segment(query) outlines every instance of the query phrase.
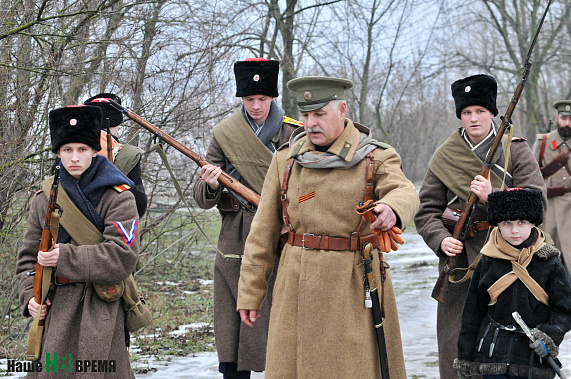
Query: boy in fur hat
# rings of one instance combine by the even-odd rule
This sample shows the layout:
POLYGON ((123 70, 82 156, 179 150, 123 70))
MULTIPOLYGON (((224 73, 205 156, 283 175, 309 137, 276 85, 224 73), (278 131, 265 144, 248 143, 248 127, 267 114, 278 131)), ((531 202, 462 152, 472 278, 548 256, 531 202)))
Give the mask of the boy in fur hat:
MULTIPOLYGON (((106 158, 97 154, 100 149, 101 110, 97 107, 81 105, 61 108, 50 111, 49 120, 52 150, 60 159, 58 203, 64 208, 52 251, 38 251, 48 204, 48 198, 53 178, 48 178, 31 200, 28 224, 17 262, 17 274, 19 278, 19 297, 24 316, 35 317, 39 311, 39 320, 46 320, 40 356, 42 367, 47 369, 46 358, 64 361, 70 368, 69 372, 60 366, 58 378, 75 378, 76 374, 69 360, 77 361, 113 361, 113 370, 97 377, 114 378, 134 378, 126 348, 125 313, 121 298, 111 302, 103 301, 95 291, 93 283, 117 283, 127 278, 134 270, 139 253, 139 238, 137 232, 138 214, 133 194, 127 189, 134 184, 106 158), (36 263, 53 269, 53 278, 45 302, 39 305, 34 298, 33 291, 34 276, 27 273, 34 272, 36 263), (86 231, 93 231, 93 237, 88 237, 86 231)), ((28 373, 28 377, 51 377, 51 372, 28 373)))
POLYGON ((545 360, 540 359, 548 354, 555 359, 558 354, 558 346, 562 341, 566 332, 571 329, 571 285, 564 267, 560 259, 560 253, 552 244, 546 244, 546 234, 536 226, 543 222, 542 192, 534 189, 511 188, 504 191, 493 192, 488 197, 488 221, 493 227, 488 241, 481 250, 482 256, 473 274, 462 315, 462 325, 458 341, 458 358, 453 362, 460 378, 465 379, 472 374, 483 374, 485 378, 520 378, 549 379, 554 378, 554 373, 545 360), (530 329, 537 340, 532 344, 512 317, 514 311, 518 311, 530 329))
POLYGON ((488 195, 495 189, 501 188, 505 177, 505 186, 532 188, 545 192, 545 186, 537 162, 524 138, 513 138, 511 146, 505 134, 491 162, 490 175, 486 178, 479 174, 499 128, 493 118, 499 113, 496 105, 497 93, 497 81, 492 75, 478 74, 457 80, 450 85, 457 118, 461 120, 462 126, 452 132, 448 139, 437 149, 431 159, 419 193, 420 206, 414 220, 419 234, 439 258, 439 271, 443 270, 448 257, 455 257, 456 269, 454 279, 437 308, 437 334, 440 377, 446 379, 456 377, 456 371, 452 368, 454 359, 457 355, 456 344, 449 341, 457 341, 461 323, 461 313, 468 292, 469 280, 461 281, 466 271, 478 255, 485 243, 488 229, 486 205, 488 195), (452 211, 464 209, 470 191, 480 199, 472 214, 472 222, 470 234, 462 241, 455 239, 443 220, 444 212, 448 209, 452 211), (509 159, 506 166, 506 155, 509 159))

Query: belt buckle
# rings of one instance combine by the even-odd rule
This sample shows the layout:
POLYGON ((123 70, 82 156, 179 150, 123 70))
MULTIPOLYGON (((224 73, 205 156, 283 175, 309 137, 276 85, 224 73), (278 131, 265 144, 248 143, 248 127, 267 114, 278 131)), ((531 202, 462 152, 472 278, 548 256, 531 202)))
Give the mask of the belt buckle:
POLYGON ((314 236, 314 234, 308 233, 304 233, 302 237, 302 248, 308 250, 313 250, 313 248, 309 247, 305 247, 305 237, 308 236, 314 236))
POLYGON ((517 328, 515 326, 511 325, 506 325, 508 326, 504 326, 504 329, 508 331, 515 331, 517 328))

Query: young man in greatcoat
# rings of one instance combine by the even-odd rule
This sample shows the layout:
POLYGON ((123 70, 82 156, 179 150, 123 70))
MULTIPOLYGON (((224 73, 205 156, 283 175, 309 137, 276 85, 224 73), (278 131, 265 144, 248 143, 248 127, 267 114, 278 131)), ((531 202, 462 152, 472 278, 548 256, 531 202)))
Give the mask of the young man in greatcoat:
POLYGON ((142 181, 142 177, 141 160, 143 151, 138 147, 128 144, 120 143, 118 136, 119 128, 123 121, 123 113, 111 105, 109 99, 121 104, 121 99, 118 95, 111 93, 101 93, 86 100, 83 104, 94 106, 101 108, 103 117, 101 135, 101 144, 102 148, 98 153, 108 158, 107 141, 107 129, 108 127, 112 138, 112 148, 113 162, 118 169, 130 179, 134 182, 135 186, 131 190, 136 199, 138 213, 140 218, 145 214, 147 207, 147 196, 142 181))
POLYGON ((557 114, 556 119, 557 129, 546 134, 538 134, 533 149, 534 155, 542 169, 559 156, 558 163, 553 170, 547 170, 543 173, 547 189, 547 209, 544 223, 541 228, 551 236, 555 245, 562 253, 567 269, 571 271, 571 235, 568 231, 571 224, 571 175, 571 100, 561 100, 554 103, 557 114))
MULTIPOLYGON (((260 205, 247 240, 241 270, 238 294, 238 306, 243 322, 248 325, 267 322, 266 315, 260 313, 264 297, 273 295, 266 366, 266 379, 297 378, 381 378, 380 363, 372 312, 365 305, 364 272, 362 249, 375 228, 385 232, 395 226, 402 228, 408 224, 419 204, 414 185, 404 176, 399 155, 388 145, 372 140, 370 130, 346 118, 347 110, 344 94, 353 85, 350 80, 326 77, 301 77, 288 82, 288 88, 296 92, 304 126, 294 131, 288 147, 281 149, 274 156, 264 183, 260 205), (282 251, 273 292, 267 281, 274 268, 274 259, 284 219, 289 238, 282 251), (364 220, 354 210, 368 198, 374 201, 377 218, 372 224, 364 220)), ((386 314, 384 325, 390 375, 394 379, 406 379, 398 317, 390 275, 384 284, 384 303, 386 314)), ((373 268, 379 284, 379 251, 373 250, 373 268)))
POLYGON ((267 330, 272 296, 266 299, 262 308, 265 319, 253 329, 243 326, 236 310, 237 288, 244 245, 254 214, 251 210, 243 208, 240 203, 218 184, 217 180, 222 170, 259 194, 273 153, 288 140, 290 135, 301 123, 284 116, 284 112, 274 100, 278 95, 278 78, 279 62, 260 58, 235 62, 234 67, 236 82, 236 97, 242 98, 242 107, 215 127, 206 158, 211 163, 203 166, 200 173, 201 177, 194 186, 194 199, 201 208, 209 209, 216 205, 223 219, 218 241, 218 249, 224 256, 217 253, 214 270, 214 330, 219 362, 219 371, 224 374, 224 379, 248 379, 251 371, 265 371, 267 330))
MULTIPOLYGON (((449 138, 438 148, 431 159, 419 193, 420 207, 415 217, 415 224, 418 232, 439 258, 439 271, 442 270, 447 257, 456 257, 456 268, 465 268, 474 261, 484 244, 489 226, 486 216, 486 201, 493 188, 500 189, 504 175, 507 144, 507 136, 503 137, 501 144, 494 156, 489 179, 483 177, 479 174, 498 128, 492 118, 499 113, 496 106, 497 86, 496 79, 489 75, 479 74, 460 79, 451 85, 457 116, 462 122, 462 126, 453 132, 449 138), (453 238, 443 221, 442 216, 447 207, 455 211, 463 209, 470 190, 479 198, 478 206, 473 212, 473 223, 470 234, 463 243, 453 238)), ((462 310, 469 286, 469 279, 461 283, 450 283, 443 303, 438 303, 437 318, 437 332, 440 378, 454 378, 458 375, 452 365, 457 353, 457 341, 460 328, 462 310)), ((545 194, 545 188, 537 163, 528 145, 523 138, 513 138, 511 145, 510 159, 507 168, 506 183, 507 187, 525 187, 541 190, 545 194)), ((454 279, 459 281, 465 272, 460 270, 454 279)))
POLYGON ((27 377, 50 378, 54 376, 53 372, 46 372, 46 355, 53 359, 57 353, 61 363, 64 357, 66 364, 73 363, 70 371, 60 368, 57 377, 76 378, 75 362, 86 360, 114 361, 114 372, 96 373, 86 373, 85 377, 118 378, 135 378, 130 365, 124 330, 125 316, 122 299, 111 302, 103 301, 94 289, 94 283, 117 283, 127 278, 134 270, 139 253, 139 237, 137 231, 138 216, 134 196, 127 189, 134 184, 105 158, 96 154, 100 148, 101 110, 96 107, 82 105, 65 107, 49 111, 49 121, 52 149, 60 159, 58 203, 64 198, 64 191, 70 201, 63 211, 53 251, 38 251, 47 209, 51 178, 42 185, 49 190, 38 191, 32 198, 27 229, 24 237, 23 246, 18 255, 17 272, 20 281, 19 296, 24 315, 34 317, 39 310, 41 319, 45 319, 45 328, 40 356, 43 372, 31 373, 27 377), (54 275, 45 303, 40 307, 33 295, 34 276, 27 274, 35 271, 35 263, 53 268, 54 275), (95 229, 103 242, 79 244, 77 231, 80 224, 95 229))

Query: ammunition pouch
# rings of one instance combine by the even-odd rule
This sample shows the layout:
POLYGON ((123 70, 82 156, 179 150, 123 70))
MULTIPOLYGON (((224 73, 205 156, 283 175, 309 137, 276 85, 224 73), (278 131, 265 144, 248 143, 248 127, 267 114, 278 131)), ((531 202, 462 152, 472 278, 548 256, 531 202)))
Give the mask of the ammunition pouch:
POLYGON ((542 174, 545 179, 549 177, 554 174, 562 168, 566 166, 569 154, 566 154, 562 152, 556 156, 553 160, 544 166, 540 168, 542 174))
POLYGON ((237 200, 229 193, 225 191, 221 193, 221 197, 217 205, 218 209, 223 212, 238 212, 242 207, 238 200, 237 200))
MULTIPOLYGON (((461 214, 461 210, 449 208, 451 207, 447 207, 444 211, 441 217, 444 225, 452 235, 459 219, 461 214)), ((484 231, 489 229, 489 223, 486 221, 477 221, 472 223, 469 230, 468 237, 473 238, 476 232, 484 231)))
POLYGON ((124 292, 124 286, 123 281, 118 283, 113 284, 109 284, 93 283, 94 289, 100 299, 106 302, 112 302, 116 301, 122 297, 124 292))

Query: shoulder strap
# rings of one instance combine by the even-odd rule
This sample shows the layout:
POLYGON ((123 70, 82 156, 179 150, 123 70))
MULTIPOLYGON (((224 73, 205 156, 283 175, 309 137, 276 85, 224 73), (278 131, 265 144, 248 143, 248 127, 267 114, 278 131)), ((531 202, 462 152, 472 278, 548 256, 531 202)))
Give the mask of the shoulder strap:
POLYGON ((288 184, 292 166, 293 166, 295 159, 291 158, 287 161, 286 165, 282 184, 281 195, 282 210, 283 210, 285 225, 291 232, 295 232, 293 226, 291 225, 287 211, 287 192, 288 184))
MULTIPOLYGON (((58 203, 64 211, 60 219, 60 223, 65 229, 74 241, 79 245, 91 245, 99 243, 104 240, 102 233, 86 218, 70 199, 62 186, 60 186, 58 190, 58 203)), ((54 177, 46 179, 42 184, 45 196, 49 196, 49 190, 46 189, 50 187, 54 177)))
MULTIPOLYGON (((374 179, 375 175, 374 158, 374 152, 369 152, 366 157, 367 161, 366 168, 366 187, 365 194, 363 202, 365 203, 369 200, 373 200, 374 179)), ((361 221, 354 233, 360 234, 364 227, 367 222, 365 215, 361 216, 361 221)))

